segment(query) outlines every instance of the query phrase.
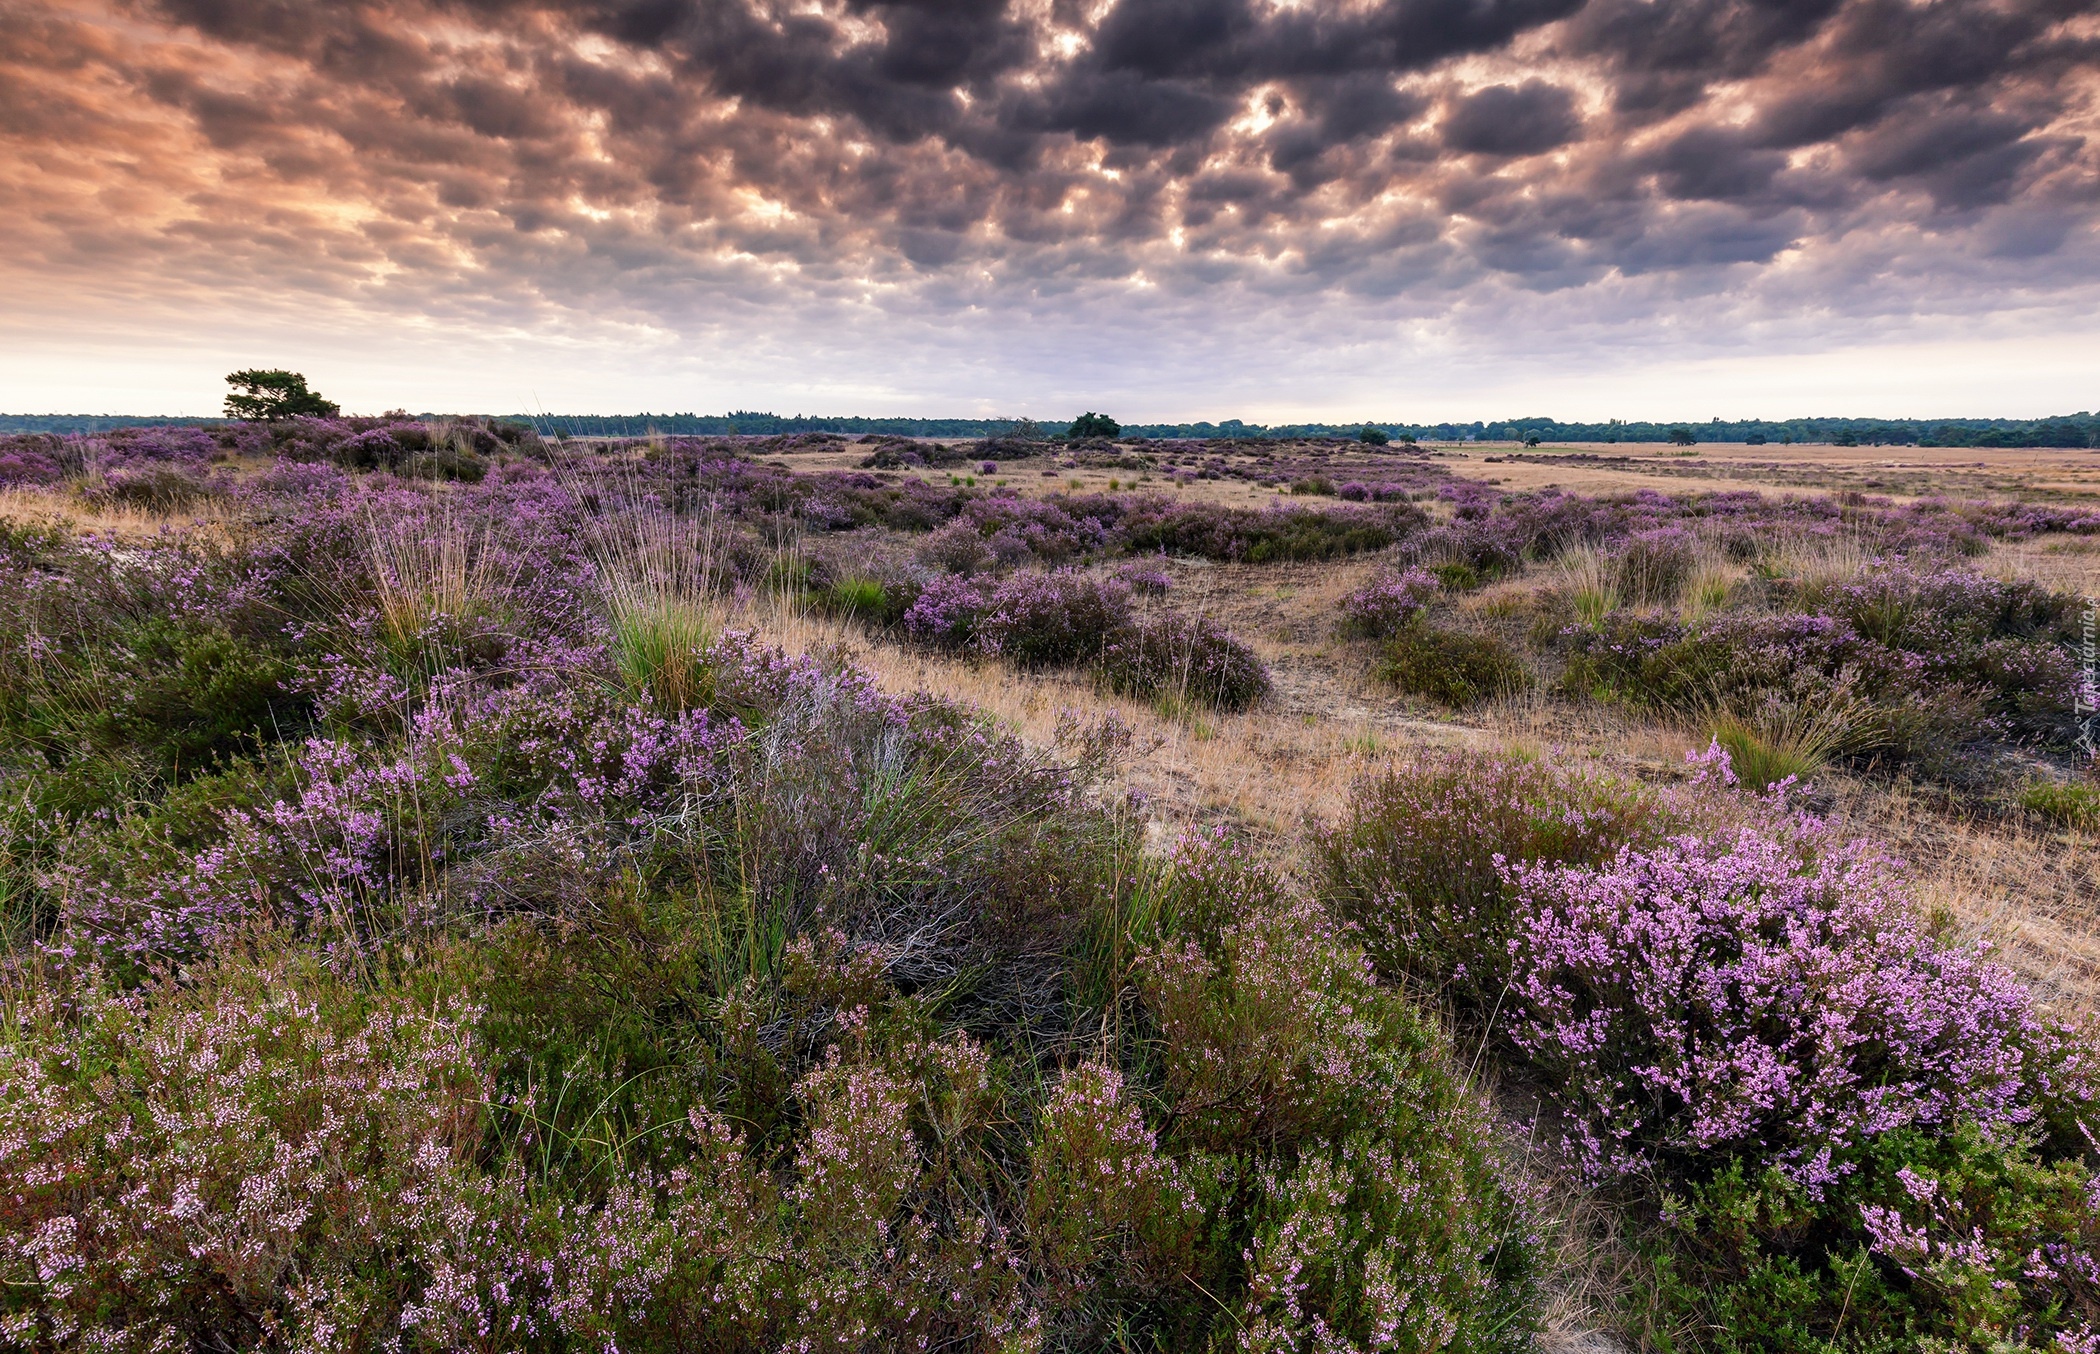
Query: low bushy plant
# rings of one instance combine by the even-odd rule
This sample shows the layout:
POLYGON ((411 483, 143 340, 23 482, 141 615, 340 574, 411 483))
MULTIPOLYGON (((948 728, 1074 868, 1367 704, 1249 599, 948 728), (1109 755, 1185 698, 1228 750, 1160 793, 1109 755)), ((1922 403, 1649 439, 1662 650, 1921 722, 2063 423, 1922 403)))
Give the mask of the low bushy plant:
POLYGON ((2100 1117, 2100 1066, 2079 1034, 2040 1015, 2024 986, 1975 952, 1925 933, 1892 870, 1868 849, 1837 843, 1814 821, 1797 820, 1629 851, 1605 866, 1509 866, 1519 913, 1506 1030, 1567 1117, 1569 1151, 1587 1172, 1652 1180, 1677 1249, 1664 1263, 1667 1298, 1712 1325, 1717 1349, 1804 1347, 1839 1340, 1859 1349, 1938 1347, 2053 1348, 2086 1336, 2100 1313, 2100 1206, 2084 1160, 2100 1117))
POLYGON ((1615 594, 1633 605, 1647 607, 1675 606, 1695 571, 1697 560, 1696 539, 1682 527, 1668 526, 1637 532, 1624 541, 1610 559, 1615 594))
POLYGON ((991 588, 973 634, 980 646, 1023 667, 1070 665, 1098 658, 1111 641, 1129 629, 1132 621, 1129 587, 1118 581, 1097 579, 1075 571, 1049 573, 1017 572, 991 588))
POLYGON ((1377 675, 1408 695, 1420 696, 1459 709, 1521 690, 1529 684, 1529 672, 1522 659, 1509 645, 1494 636, 1418 623, 1404 625, 1385 645, 1377 675))
POLYGON ((979 620, 986 606, 986 599, 982 590, 966 579, 955 575, 941 575, 928 582, 904 613, 901 624, 907 634, 920 642, 948 648, 958 648, 967 644, 974 638, 979 620))
POLYGON ((313 963, 291 960, 260 968, 208 965, 192 987, 129 1000, 94 988, 14 994, 0 1050, 0 1238, 0 1330, 11 1345, 80 1349, 121 1339, 123 1348, 332 1340, 332 1332, 399 1329, 447 1212, 462 1205, 490 1091, 470 1010, 365 996, 313 963))
POLYGON ((1264 697, 1271 689, 1267 668, 1249 647, 1206 617, 1166 613, 1138 621, 1112 636, 1103 646, 1094 668, 1111 690, 1132 695, 1166 694, 1175 698, 1229 710, 1243 709, 1264 697))
POLYGON ((1315 903, 1293 896, 1228 842, 1195 836, 1180 844, 1178 868, 1189 876, 1175 904, 1176 931, 1145 963, 1142 989, 1161 1034, 1166 1091, 1176 1109, 1177 1139, 1195 1152, 1187 1171, 1214 1191, 1249 1190, 1257 1196, 1239 1282, 1245 1295, 1234 1320, 1252 1348, 1301 1349, 1311 1341, 1347 1339, 1362 1347, 1515 1349, 1529 1344, 1527 1293, 1533 1246, 1521 1208, 1498 1179, 1484 1121, 1451 1072, 1441 1034, 1419 1010, 1375 981, 1370 965, 1345 928, 1315 903))
POLYGON ((1163 499, 1136 502, 1121 517, 1119 533, 1126 548, 1138 553, 1160 552, 1253 563, 1339 558, 1387 547, 1426 521, 1426 514, 1408 504, 1395 504, 1373 509, 1330 508, 1324 511, 1310 507, 1277 505, 1258 510, 1228 508, 1210 504, 1185 504, 1163 499))
POLYGON ((2100 831, 2100 787, 2087 782, 2065 782, 2041 781, 2029 785, 2020 791, 2019 802, 2022 807, 2063 825, 2089 832, 2100 831))
POLYGON ((1502 871, 1505 863, 1604 864, 1629 845, 1649 844, 1684 823, 1687 809, 1631 782, 1596 773, 1575 771, 1525 756, 1448 754, 1421 757, 1359 782, 1345 816, 1316 835, 1322 896, 1359 929, 1364 944, 1383 972, 1471 1007, 1492 1008, 1504 995, 1509 978, 1507 951, 1521 919, 1502 871))
POLYGON ((1429 603, 1442 589, 1439 580, 1425 570, 1411 569, 1396 575, 1382 575, 1371 583, 1345 595, 1340 602, 1341 624, 1344 632, 1365 638, 1384 639, 1395 636, 1409 624, 1419 619, 1429 603))

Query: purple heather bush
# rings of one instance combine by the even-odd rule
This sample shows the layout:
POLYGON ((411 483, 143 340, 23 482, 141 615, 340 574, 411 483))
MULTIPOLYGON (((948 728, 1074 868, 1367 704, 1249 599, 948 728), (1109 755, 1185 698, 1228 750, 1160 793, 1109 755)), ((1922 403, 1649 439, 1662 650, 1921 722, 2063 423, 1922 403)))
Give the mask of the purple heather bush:
POLYGON ((1510 982, 1508 951, 1521 921, 1502 873, 1506 863, 1602 864, 1628 846, 1652 842, 1685 824, 1698 808, 1614 777, 1564 768, 1534 757, 1448 754, 1423 757, 1368 778, 1357 786, 1346 816, 1317 835, 1323 895, 1361 931, 1362 941, 1384 974, 1468 1006, 1493 1008, 1510 982))
POLYGON ((1927 931, 1895 865, 1772 795, 1748 800, 1727 791, 1726 754, 1712 752, 1702 785, 1664 796, 1522 760, 1434 759, 1366 781, 1347 820, 1322 835, 1323 894, 1355 921, 1381 968, 1451 1001, 1545 1096, 1540 1129, 1560 1135, 1572 1165, 1647 1202, 1662 1227, 1649 1242, 1665 1307, 1732 1336, 1725 1348, 1791 1347, 1850 1331, 1870 1349, 1930 1338, 2038 1349, 2100 1317, 2100 1193, 2084 1163, 2100 1119, 2100 1069, 2088 1035, 2043 1015, 2030 992, 1980 952, 1927 931))
POLYGON ((902 625, 907 635, 921 642, 941 647, 957 648, 968 644, 975 636, 978 623, 986 608, 986 596, 980 588, 965 578, 953 575, 940 575, 929 581, 904 615, 902 625))
POLYGON ((1172 576, 1157 564, 1140 561, 1135 561, 1116 568, 1112 576, 1130 588, 1135 595, 1152 597, 1163 596, 1172 590, 1173 584, 1172 576))
POLYGON ((1513 909, 1523 919, 1513 936, 1506 1030, 1527 1061, 1546 1075, 1571 1112, 1574 1154, 1591 1173, 1645 1171, 1664 1161, 1678 1174, 1701 1160, 1728 1159, 1775 1167, 1814 1198, 1854 1169, 1861 1146, 1877 1135, 1914 1127, 1974 1123, 1986 1136, 2007 1137, 2059 1114, 2087 1114, 2096 1085, 2062 1031, 2042 1021, 2025 986, 1969 948, 1944 944, 1923 931, 1894 868, 1867 847, 1838 843, 1812 819, 1798 818, 1773 828, 1746 827, 1708 837, 1678 836, 1599 866, 1509 865, 1513 909))
POLYGON ((1382 575, 1371 583, 1344 596, 1340 604, 1341 624, 1345 632, 1373 639, 1388 638, 1419 617, 1441 590, 1441 582, 1425 570, 1410 569, 1396 575, 1382 575))
POLYGON ((985 609, 975 625, 975 639, 981 647, 1023 667, 1071 665, 1095 660, 1114 639, 1132 626, 1129 587, 1113 579, 1099 579, 1072 570, 1048 573, 1022 572, 1005 577, 986 594, 985 609))
POLYGON ((1268 695, 1271 680, 1264 664, 1247 645, 1206 617, 1167 612, 1135 621, 1108 638, 1095 662, 1095 670, 1112 691, 1137 695, 1162 695, 1228 710, 1243 709, 1268 695))
POLYGON ((1850 742, 1839 749, 1907 758, 1929 757, 1982 732, 2060 741, 2068 737, 2079 677, 2071 655, 2073 600, 2026 583, 2005 583, 1959 569, 1890 564, 1862 581, 1798 589, 1791 604, 1811 609, 1770 615, 1719 614, 1691 624, 1660 616, 1610 615, 1599 628, 1570 631, 1563 685, 1570 690, 1664 710, 1700 711, 1716 704, 1747 709, 1769 700, 1801 708, 1852 711, 1850 742))

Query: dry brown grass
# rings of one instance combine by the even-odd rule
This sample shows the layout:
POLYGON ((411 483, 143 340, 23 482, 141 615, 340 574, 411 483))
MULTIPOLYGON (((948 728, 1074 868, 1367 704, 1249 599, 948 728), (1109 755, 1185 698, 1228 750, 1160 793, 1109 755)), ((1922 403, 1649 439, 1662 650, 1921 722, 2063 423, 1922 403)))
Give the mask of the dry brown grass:
POLYGON ((96 535, 117 540, 144 540, 168 531, 221 522, 224 510, 212 503, 200 503, 192 509, 172 513, 143 508, 92 505, 61 487, 13 486, 0 488, 0 520, 59 527, 72 532, 96 535))
POLYGON ((2100 596, 2100 538, 2048 534, 2022 542, 1995 542, 1979 563, 1984 572, 2008 580, 2030 580, 2050 588, 2089 597, 2100 596))
POLYGON ((1850 832, 1887 843, 1909 866, 1921 903, 1961 936, 1992 943, 1999 959, 2020 973, 2055 1007, 2071 1014, 2100 1017, 2100 842, 2085 834, 2037 825, 2021 818, 1986 818, 1952 812, 1939 796, 1905 784, 1878 783, 1840 775, 1826 775, 1822 785, 1833 801, 1833 815, 1850 832))

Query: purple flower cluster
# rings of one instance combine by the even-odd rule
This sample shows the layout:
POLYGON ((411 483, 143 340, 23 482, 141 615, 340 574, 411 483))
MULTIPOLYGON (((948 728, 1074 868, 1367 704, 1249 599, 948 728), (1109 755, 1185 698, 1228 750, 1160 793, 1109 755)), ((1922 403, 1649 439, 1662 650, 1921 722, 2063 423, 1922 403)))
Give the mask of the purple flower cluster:
POLYGON ((2067 739, 2080 677, 2072 657, 2074 599, 2027 583, 2007 583, 1956 567, 1890 563, 1858 581, 1794 589, 1787 601, 1796 609, 1769 615, 1723 613, 1690 623, 1658 615, 1612 614, 1598 628, 1570 631, 1565 638, 1570 657, 1563 680, 1569 689, 1666 709, 1700 710, 1718 699, 1740 707, 1775 700, 1799 707, 1857 711, 1856 746, 1910 758, 1984 731, 2056 740, 2067 739))
POLYGON ((1439 579, 1418 567, 1395 575, 1384 575, 1344 596, 1340 603, 1341 623, 1346 631, 1368 638, 1388 638, 1418 617, 1441 590, 1439 579))
POLYGON ((1507 1036, 1548 1079, 1571 1121, 1569 1145, 1586 1169, 1599 1174, 1645 1170, 1662 1160, 1680 1172, 1734 1158, 1780 1168, 1815 1197, 1857 1167, 1860 1150, 1875 1137, 1901 1129, 1975 1123, 1987 1134, 2018 1133, 2060 1097, 2092 1112, 2093 1072, 2061 1030, 2040 1018, 2024 985, 1972 949, 1942 944, 1921 931, 1897 874, 1872 850, 1837 843, 1813 820, 1797 820, 1778 832, 1752 826, 1712 838, 1687 836, 1623 854, 1607 867, 1512 864, 1508 877, 1525 922, 1512 940, 1507 1036))
POLYGON ((1102 647, 1096 669, 1110 689, 1131 694, 1166 694, 1228 710, 1243 709, 1268 695, 1271 685, 1268 670, 1251 648, 1207 617, 1166 613, 1137 621, 1114 634, 1102 647))
POLYGON ((940 575, 928 582, 902 618, 904 633, 921 642, 941 647, 958 648, 968 644, 975 636, 978 621, 986 606, 985 594, 966 578, 954 575, 940 575))

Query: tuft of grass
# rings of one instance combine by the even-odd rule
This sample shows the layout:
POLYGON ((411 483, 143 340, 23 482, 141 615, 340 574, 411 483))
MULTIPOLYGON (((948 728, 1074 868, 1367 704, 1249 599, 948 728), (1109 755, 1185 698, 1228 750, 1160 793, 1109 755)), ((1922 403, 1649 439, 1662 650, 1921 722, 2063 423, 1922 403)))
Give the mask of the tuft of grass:
POLYGON ((1811 706, 1792 702, 1767 704, 1750 713, 1724 708, 1715 709, 1707 719, 1707 731, 1729 754, 1732 770, 1743 785, 1759 792, 1790 777, 1805 781, 1836 757, 1870 750, 1882 740, 1863 701, 1811 706))
POLYGON ((1557 562, 1557 571, 1561 586, 1565 589, 1582 624, 1589 629, 1599 628, 1606 617, 1620 605, 1614 565, 1592 547, 1581 547, 1562 553, 1557 562))
POLYGON ((458 513, 441 508, 427 518, 402 518, 383 521, 368 510, 364 535, 378 608, 381 634, 387 648, 399 658, 415 656, 440 625, 462 630, 498 620, 509 581, 499 573, 488 524, 471 525, 458 513))
POLYGON ((627 688, 638 697, 645 692, 657 703, 675 709, 692 709, 709 701, 713 688, 705 654, 721 631, 721 609, 713 594, 718 567, 717 535, 712 516, 677 513, 658 506, 631 489, 600 495, 601 507, 585 536, 607 608, 613 663, 627 688))
POLYGON ((1725 608, 1734 590, 1736 574, 1724 564, 1711 560, 1702 560, 1687 580, 1679 605, 1680 615, 1689 623, 1694 623, 1725 608))
POLYGON ((2100 832, 2100 786, 2087 782, 2061 782, 2039 781, 2026 786, 2018 797, 2022 807, 2064 826, 2087 832, 2100 832))
POLYGON ((1767 578, 1789 580, 1804 588, 1813 589, 1852 582, 1865 574, 1880 557, 1861 534, 1853 532, 1829 537, 1782 539, 1758 558, 1755 567, 1757 572, 1767 578))
POLYGON ((704 653, 719 632, 713 611, 705 603, 682 598, 654 597, 615 602, 612 617, 612 654, 616 667, 629 690, 638 695, 647 692, 659 703, 678 709, 688 709, 706 703, 712 693, 704 653))
POLYGON ((1436 578, 1445 590, 1455 593, 1469 591, 1480 586, 1484 580, 1480 571, 1472 564, 1462 560, 1447 560, 1429 566, 1428 572, 1436 578))
POLYGON ((817 593, 815 600, 816 608, 823 613, 878 626, 889 626, 899 623, 917 593, 911 589, 887 585, 881 580, 858 576, 839 579, 817 593))

